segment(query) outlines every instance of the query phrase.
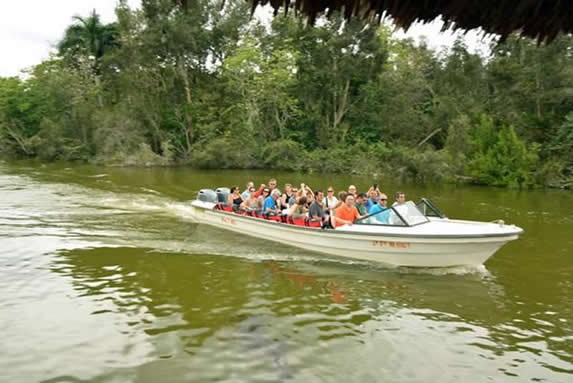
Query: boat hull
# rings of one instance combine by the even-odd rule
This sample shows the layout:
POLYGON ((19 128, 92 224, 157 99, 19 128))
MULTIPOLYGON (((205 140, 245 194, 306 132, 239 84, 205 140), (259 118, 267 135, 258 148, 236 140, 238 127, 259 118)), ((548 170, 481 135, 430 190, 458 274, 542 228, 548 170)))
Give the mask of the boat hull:
POLYGON ((518 238, 520 232, 505 235, 462 237, 434 236, 421 236, 393 233, 363 233, 340 230, 327 230, 291 225, 207 208, 201 204, 192 204, 193 217, 198 222, 247 235, 333 256, 376 262, 395 267, 436 267, 477 266, 482 264, 507 242, 518 238))

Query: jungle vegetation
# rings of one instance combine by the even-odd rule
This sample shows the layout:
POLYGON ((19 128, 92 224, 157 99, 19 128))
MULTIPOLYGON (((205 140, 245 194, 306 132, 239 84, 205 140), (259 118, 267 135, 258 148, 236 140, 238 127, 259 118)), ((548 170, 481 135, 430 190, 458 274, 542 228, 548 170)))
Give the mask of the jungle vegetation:
POLYGON ((426 182, 460 181, 508 187, 565 186, 573 184, 573 36, 560 35, 548 45, 514 35, 493 46, 487 58, 470 52, 461 39, 446 51, 434 51, 425 44, 393 38, 390 28, 334 15, 311 26, 291 14, 274 18, 266 25, 251 19, 249 6, 241 0, 226 1, 221 9, 220 0, 193 0, 186 11, 169 0, 146 0, 137 11, 120 2, 117 8, 117 23, 102 24, 97 13, 74 18, 58 45, 57 54, 33 68, 22 78, 0 78, 0 154, 6 158, 35 158, 45 161, 78 161, 121 166, 187 165, 204 168, 262 168, 287 170, 383 174, 426 182))

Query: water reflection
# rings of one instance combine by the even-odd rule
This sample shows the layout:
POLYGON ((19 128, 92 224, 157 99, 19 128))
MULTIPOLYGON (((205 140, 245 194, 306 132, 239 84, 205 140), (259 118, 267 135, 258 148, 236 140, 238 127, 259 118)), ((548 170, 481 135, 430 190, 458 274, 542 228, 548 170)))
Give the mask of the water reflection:
POLYGON ((89 301, 93 315, 117 319, 119 313, 129 328, 125 334, 128 338, 144 333, 155 349, 136 370, 155 371, 149 376, 159 379, 166 362, 177 375, 195 381, 215 380, 238 381, 268 380, 323 381, 357 380, 379 381, 383 378, 394 380, 425 381, 435 373, 437 365, 455 373, 456 377, 472 379, 477 373, 484 376, 476 381, 515 376, 521 379, 563 381, 572 373, 569 321, 560 322, 563 314, 542 314, 537 307, 514 301, 501 283, 488 273, 464 275, 437 275, 390 271, 366 265, 353 265, 319 262, 251 261, 239 258, 204 255, 169 254, 128 248, 101 248, 63 252, 52 265, 52 271, 70 278, 78 295, 89 301), (155 367, 162 360, 163 368, 155 367))
MULTIPOLYGON (((503 248, 481 271, 436 273, 431 271, 387 270, 371 264, 329 259, 298 250, 187 222, 185 199, 203 186, 242 182, 246 179, 269 179, 265 172, 202 172, 183 169, 105 169, 89 166, 65 168, 61 165, 14 167, 2 164, 0 180, 0 332, 4 348, 0 364, 0 381, 72 381, 139 382, 272 381, 331 382, 430 381, 534 381, 569 382, 573 373, 573 274, 571 229, 573 194, 540 191, 522 192, 497 189, 407 184, 408 193, 435 199, 450 216, 486 220, 501 218, 524 227, 527 235, 503 248)), ((349 183, 368 185, 365 177, 275 174, 280 180, 301 180, 343 188, 349 183)))

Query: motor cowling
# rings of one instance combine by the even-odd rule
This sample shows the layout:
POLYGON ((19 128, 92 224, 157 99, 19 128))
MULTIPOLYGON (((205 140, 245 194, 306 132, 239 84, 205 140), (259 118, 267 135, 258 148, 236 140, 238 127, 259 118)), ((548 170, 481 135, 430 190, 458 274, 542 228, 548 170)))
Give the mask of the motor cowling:
POLYGON ((197 200, 205 202, 216 203, 218 202, 218 197, 217 192, 211 189, 201 189, 197 194, 197 200))
POLYGON ((215 190, 217 197, 217 202, 224 204, 222 205, 227 205, 228 197, 230 193, 230 189, 225 187, 220 187, 215 190))

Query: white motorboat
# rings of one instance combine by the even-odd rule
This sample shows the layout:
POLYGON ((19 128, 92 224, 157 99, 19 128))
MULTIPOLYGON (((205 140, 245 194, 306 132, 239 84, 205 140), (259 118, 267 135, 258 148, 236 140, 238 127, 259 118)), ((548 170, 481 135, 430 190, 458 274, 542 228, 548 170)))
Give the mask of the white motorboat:
POLYGON ((477 266, 482 264, 507 242, 517 239, 524 232, 521 228, 501 222, 482 222, 448 219, 429 201, 424 199, 417 205, 410 201, 400 206, 389 208, 387 212, 388 218, 387 223, 380 223, 376 217, 370 216, 351 225, 340 226, 335 229, 324 229, 320 227, 311 227, 308 222, 295 224, 277 217, 259 217, 241 212, 235 212, 217 202, 215 193, 208 189, 203 189, 191 204, 193 217, 197 222, 284 244, 334 256, 378 262, 390 266, 427 267, 477 266))

